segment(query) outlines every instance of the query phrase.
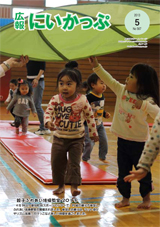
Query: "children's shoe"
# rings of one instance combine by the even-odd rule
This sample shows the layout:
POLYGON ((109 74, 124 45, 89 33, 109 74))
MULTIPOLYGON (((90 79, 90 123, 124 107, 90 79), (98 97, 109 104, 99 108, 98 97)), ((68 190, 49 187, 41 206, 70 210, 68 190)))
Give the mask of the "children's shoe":
POLYGON ((37 134, 35 135, 44 135, 44 130, 39 129, 33 133, 37 134))
POLYGON ((48 135, 52 132, 48 129, 42 130, 40 128, 38 131, 34 132, 36 135, 48 135))
POLYGON ((19 128, 16 128, 16 134, 19 134, 19 128))
POLYGON ((15 127, 15 122, 12 122, 10 125, 13 127, 15 127))
POLYGON ((45 135, 47 135, 51 134, 51 131, 50 130, 46 128, 47 129, 43 130, 45 135))
POLYGON ((108 164, 109 162, 105 159, 100 159, 100 158, 98 159, 104 163, 108 164))

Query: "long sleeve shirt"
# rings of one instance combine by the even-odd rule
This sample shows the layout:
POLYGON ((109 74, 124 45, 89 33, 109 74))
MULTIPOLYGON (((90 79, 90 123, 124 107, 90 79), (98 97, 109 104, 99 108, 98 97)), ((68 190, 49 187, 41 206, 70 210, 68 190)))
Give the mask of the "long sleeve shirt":
POLYGON ((17 90, 16 88, 14 91, 11 89, 9 89, 9 91, 7 99, 4 101, 9 102, 10 102, 14 95, 16 94, 17 90))
POLYGON ((5 76, 5 72, 3 68, 2 67, 1 65, 0 67, 0 78, 4 76, 5 76))
POLYGON ((33 98, 26 95, 22 96, 23 95, 14 95, 13 99, 11 101, 7 107, 7 110, 11 110, 14 105, 14 107, 13 112, 16 116, 25 117, 29 116, 30 112, 30 108, 32 111, 32 113, 36 113, 36 111, 34 103, 33 98))
POLYGON ((94 112, 94 116, 96 123, 96 125, 100 125, 102 122, 102 117, 105 117, 106 112, 104 111, 104 107, 105 99, 103 94, 102 94, 99 96, 95 94, 92 92, 91 92, 86 95, 87 99, 90 104, 92 108, 93 114, 94 112))
POLYGON ((85 95, 78 94, 74 101, 70 101, 72 102, 66 101, 62 98, 61 94, 57 95, 53 96, 49 103, 44 115, 44 119, 45 125, 48 121, 52 122, 54 118, 54 122, 56 130, 54 131, 54 135, 58 137, 59 138, 69 138, 67 139, 79 138, 83 137, 85 133, 84 125, 84 121, 87 120, 87 122, 89 130, 90 137, 98 136, 96 128, 96 125, 91 107, 88 102, 85 95))
POLYGON ((140 142, 144 142, 148 140, 149 136, 149 128, 148 124, 146 120, 148 114, 154 119, 158 113, 159 109, 158 105, 154 104, 152 98, 148 98, 145 100, 143 100, 143 103, 140 109, 135 108, 135 104, 137 100, 139 100, 136 95, 136 94, 129 92, 126 90, 125 85, 120 83, 111 76, 108 72, 104 70, 102 66, 99 64, 100 65, 92 70, 101 78, 101 79, 116 95, 116 103, 115 108, 111 130, 114 134, 121 138, 128 140, 140 142))
POLYGON ((149 171, 150 171, 150 167, 151 167, 155 159, 160 151, 160 111, 159 113, 155 119, 153 126, 151 130, 150 136, 149 140, 145 143, 145 146, 142 154, 138 164, 137 167, 141 167, 149 171))

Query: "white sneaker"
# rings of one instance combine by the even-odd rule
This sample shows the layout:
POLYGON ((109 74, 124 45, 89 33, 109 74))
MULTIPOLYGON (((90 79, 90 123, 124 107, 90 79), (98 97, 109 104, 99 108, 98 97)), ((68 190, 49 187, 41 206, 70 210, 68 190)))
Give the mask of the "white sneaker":
POLYGON ((51 134, 51 131, 50 130, 46 128, 47 129, 43 130, 44 134, 47 135, 51 134))
POLYGON ((35 135, 44 135, 44 131, 39 129, 33 133, 37 134, 35 135))
POLYGON ((51 134, 51 131, 48 129, 43 130, 39 129, 35 132, 33 132, 37 135, 47 135, 51 134))

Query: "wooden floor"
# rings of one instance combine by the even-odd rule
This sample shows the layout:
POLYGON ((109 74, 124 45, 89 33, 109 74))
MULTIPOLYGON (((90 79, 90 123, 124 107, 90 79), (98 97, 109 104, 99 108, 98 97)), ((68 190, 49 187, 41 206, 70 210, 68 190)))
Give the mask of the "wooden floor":
MULTIPOLYGON (((118 209, 115 208, 114 204, 119 201, 121 197, 115 185, 85 185, 79 186, 82 192, 80 196, 77 196, 77 201, 72 201, 72 197, 70 191, 70 187, 66 186, 65 194, 58 196, 51 195, 56 186, 43 184, 18 164, 4 147, 0 144, 0 226, 27 227, 47 227, 51 226, 74 227, 154 227, 159 227, 160 225, 160 157, 158 156, 152 168, 154 190, 151 194, 152 206, 149 210, 137 209, 138 204, 141 202, 141 198, 138 188, 138 182, 134 181, 132 184, 132 194, 129 207, 118 209), (69 211, 64 211, 64 208, 69 209, 74 208, 74 205, 77 210, 73 212, 80 212, 80 215, 69 215, 69 211), (63 212, 58 215, 50 216, 51 208, 58 209, 53 212, 63 212), (25 211, 32 214, 30 215, 21 215, 20 210, 25 208, 29 210, 25 211), (59 203, 58 198, 64 199, 65 203, 59 203), (53 199, 55 199, 53 206, 50 201, 53 199), (64 212, 68 212, 68 215, 62 215, 64 212), (39 213, 37 208, 42 209, 39 213), (33 201, 28 202, 32 197, 33 201), (22 205, 26 205, 23 208, 22 205), (29 209, 33 209, 30 212, 29 209)), ((116 137, 111 133, 109 128, 106 128, 109 142, 109 151, 107 157, 109 164, 107 165, 100 162, 97 155, 98 151, 98 144, 95 145, 91 158, 90 163, 106 171, 117 175, 116 150, 116 137)), ((6 120, 13 119, 11 115, 7 115, 4 106, 0 106, 0 120, 6 120)), ((28 130, 33 132, 39 127, 35 126, 29 126, 28 130)), ((52 141, 52 135, 43 137, 50 142, 52 141)), ((113 108, 110 108, 110 112, 113 113, 113 108)), ((30 120, 34 120, 31 115, 30 120)))

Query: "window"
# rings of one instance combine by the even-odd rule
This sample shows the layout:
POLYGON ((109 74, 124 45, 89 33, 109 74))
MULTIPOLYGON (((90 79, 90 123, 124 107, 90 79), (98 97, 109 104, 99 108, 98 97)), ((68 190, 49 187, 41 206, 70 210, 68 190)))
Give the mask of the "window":
POLYGON ((60 0, 56 1, 50 0, 46 0, 46 5, 44 6, 49 7, 57 7, 61 6, 70 5, 77 4, 77 0, 60 0))
POLYGON ((12 18, 15 18, 15 13, 20 13, 18 12, 24 13, 23 17, 26 17, 30 15, 30 13, 37 13, 45 10, 43 9, 39 9, 35 8, 37 9, 31 8, 13 8, 12 14, 12 18))

